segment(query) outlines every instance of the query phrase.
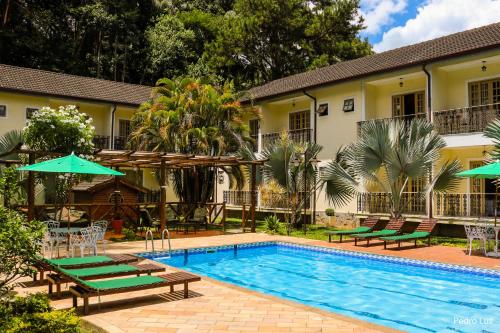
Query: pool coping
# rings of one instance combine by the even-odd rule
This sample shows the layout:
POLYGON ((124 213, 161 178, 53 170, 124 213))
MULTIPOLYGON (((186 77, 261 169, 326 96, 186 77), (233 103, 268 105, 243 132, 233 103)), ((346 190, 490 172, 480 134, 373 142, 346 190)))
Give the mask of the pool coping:
MULTIPOLYGON (((369 259, 379 261, 396 263, 414 266, 441 270, 496 278, 500 278, 500 269, 491 269, 468 265, 451 264, 443 262, 418 259, 412 259, 398 256, 377 254, 360 251, 356 251, 332 248, 318 245, 305 244, 301 244, 289 241, 272 240, 268 241, 237 243, 224 245, 212 246, 190 247, 172 250, 170 254, 182 254, 186 252, 191 253, 196 253, 205 252, 208 250, 231 250, 235 248, 240 248, 259 247, 273 245, 280 245, 295 248, 307 249, 324 253, 334 253, 340 255, 369 259)), ((153 257, 150 252, 135 253, 139 256, 148 259, 152 259, 165 257, 170 253, 167 251, 158 251, 153 257)))

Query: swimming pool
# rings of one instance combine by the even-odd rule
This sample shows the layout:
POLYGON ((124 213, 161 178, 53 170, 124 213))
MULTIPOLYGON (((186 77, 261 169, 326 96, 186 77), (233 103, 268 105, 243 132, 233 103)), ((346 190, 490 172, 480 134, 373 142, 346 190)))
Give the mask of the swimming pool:
POLYGON ((172 251, 172 258, 160 258, 166 254, 159 253, 142 255, 157 261, 218 280, 340 314, 410 332, 500 332, 500 271, 490 270, 369 254, 281 242, 265 242, 248 244, 172 251))

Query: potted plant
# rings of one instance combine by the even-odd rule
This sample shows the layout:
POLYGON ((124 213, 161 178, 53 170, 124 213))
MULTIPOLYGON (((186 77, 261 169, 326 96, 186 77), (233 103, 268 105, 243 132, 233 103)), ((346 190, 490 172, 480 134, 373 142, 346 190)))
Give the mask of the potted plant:
POLYGON ((328 208, 326 209, 325 210, 325 216, 326 214, 329 218, 329 225, 334 225, 336 221, 335 214, 335 210, 332 208, 328 208))
POLYGON ((117 217, 114 217, 111 223, 113 229, 115 234, 120 234, 122 233, 123 223, 124 221, 121 219, 119 215, 115 216, 117 217))

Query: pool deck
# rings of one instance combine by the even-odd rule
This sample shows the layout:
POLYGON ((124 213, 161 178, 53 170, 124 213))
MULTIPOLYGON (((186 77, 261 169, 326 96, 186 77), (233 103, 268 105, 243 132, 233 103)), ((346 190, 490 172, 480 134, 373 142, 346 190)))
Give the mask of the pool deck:
MULTIPOLYGON (((90 315, 83 317, 87 321, 111 333, 182 332, 282 332, 395 332, 395 330, 317 309, 206 278, 201 281, 190 285, 190 298, 183 299, 181 290, 169 295, 168 288, 163 288, 112 295, 102 297, 100 312, 97 308, 97 298, 91 299, 90 315)), ((247 233, 218 236, 177 239, 172 240, 172 249, 212 246, 267 241, 282 241, 397 256, 495 269, 500 269, 500 258, 488 258, 481 256, 466 256, 464 249, 442 246, 420 247, 415 249, 393 250, 385 250, 379 245, 355 247, 352 241, 340 244, 300 238, 247 233)), ((132 253, 145 252, 144 241, 108 244, 107 253, 132 253)), ((20 293, 46 291, 48 287, 27 282, 17 289, 20 293)), ((72 305, 69 293, 65 292, 61 300, 53 300, 52 304, 57 308, 68 308, 72 305)), ((156 250, 161 249, 161 241, 155 241, 156 250)), ((173 268, 167 267, 167 271, 173 271, 173 268)))

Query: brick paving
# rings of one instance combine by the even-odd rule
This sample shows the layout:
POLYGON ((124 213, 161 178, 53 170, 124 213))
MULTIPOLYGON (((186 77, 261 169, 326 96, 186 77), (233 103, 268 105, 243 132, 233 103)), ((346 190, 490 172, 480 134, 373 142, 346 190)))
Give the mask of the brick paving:
MULTIPOLYGON (((91 314, 84 317, 87 321, 104 329, 110 333, 181 332, 338 332, 394 332, 394 330, 355 319, 320 310, 209 279, 204 277, 201 282, 191 283, 189 299, 183 299, 180 288, 172 294, 165 288, 112 295, 102 297, 100 311, 97 307, 97 298, 91 298, 91 314)), ((500 259, 466 255, 464 249, 443 246, 421 247, 416 249, 394 250, 385 250, 379 245, 354 247, 353 242, 334 243, 305 239, 247 233, 243 234, 177 239, 172 240, 172 248, 185 248, 277 240, 345 249, 400 256, 411 258, 500 269, 500 259)), ((107 253, 135 253, 144 251, 144 241, 109 244, 107 253)), ((46 291, 48 287, 27 282, 17 289, 20 293, 46 291)), ((52 303, 56 308, 68 308, 72 305, 69 293, 65 291, 61 300, 54 299, 52 303)), ((155 241, 155 249, 161 249, 161 241, 155 241)), ((167 267, 167 272, 173 271, 173 268, 167 267)))

